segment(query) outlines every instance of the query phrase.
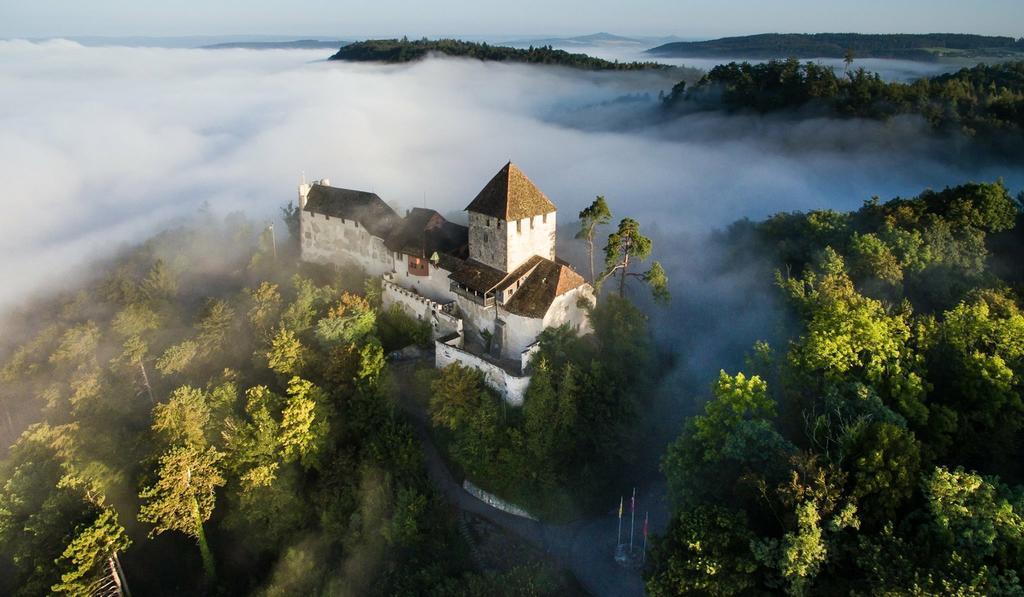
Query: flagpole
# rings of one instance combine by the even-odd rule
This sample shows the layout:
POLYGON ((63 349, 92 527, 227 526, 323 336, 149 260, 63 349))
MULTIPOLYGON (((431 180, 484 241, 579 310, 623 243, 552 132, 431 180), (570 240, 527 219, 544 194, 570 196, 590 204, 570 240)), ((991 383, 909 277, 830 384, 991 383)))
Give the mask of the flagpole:
POLYGON ((630 554, 632 554, 634 533, 635 521, 635 503, 636 491, 635 486, 633 490, 633 495, 631 499, 631 520, 630 543, 630 554))
POLYGON ((616 548, 621 545, 621 529, 622 525, 623 505, 624 498, 620 495, 620 506, 618 512, 618 530, 616 548))

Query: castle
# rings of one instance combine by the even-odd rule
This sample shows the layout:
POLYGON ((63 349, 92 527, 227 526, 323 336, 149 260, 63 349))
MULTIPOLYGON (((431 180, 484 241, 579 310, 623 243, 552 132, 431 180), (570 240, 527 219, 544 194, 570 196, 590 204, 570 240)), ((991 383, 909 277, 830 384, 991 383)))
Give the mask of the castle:
POLYGON ((530 360, 537 347, 537 337, 545 328, 568 324, 582 334, 590 330, 585 308, 595 302, 593 288, 574 269, 556 256, 556 206, 510 161, 491 179, 467 206, 468 226, 452 223, 435 210, 414 207, 402 218, 376 194, 332 187, 327 179, 299 186, 301 259, 314 262, 358 265, 369 275, 381 277, 383 307, 397 305, 414 318, 430 322, 435 342, 435 363, 438 368, 457 362, 480 369, 488 383, 512 404, 521 404, 529 379, 530 360))

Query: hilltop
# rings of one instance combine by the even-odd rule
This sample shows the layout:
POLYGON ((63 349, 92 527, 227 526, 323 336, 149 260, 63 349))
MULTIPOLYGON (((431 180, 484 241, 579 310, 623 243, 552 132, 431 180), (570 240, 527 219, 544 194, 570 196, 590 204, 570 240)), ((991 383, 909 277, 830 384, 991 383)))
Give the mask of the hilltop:
POLYGON ((557 65, 586 70, 669 70, 675 67, 654 62, 635 62, 623 63, 605 60, 580 53, 572 53, 547 46, 524 49, 451 39, 430 40, 424 39, 413 41, 403 38, 402 40, 392 39, 368 40, 351 44, 342 48, 329 59, 337 60, 394 63, 404 63, 420 60, 433 53, 459 57, 465 57, 488 61, 557 65))
POLYGON ((1024 40, 1010 37, 966 34, 865 34, 843 33, 791 34, 769 33, 694 42, 673 42, 654 47, 646 52, 655 55, 669 57, 830 58, 843 58, 849 48, 857 58, 893 58, 926 61, 932 61, 944 58, 1003 58, 1024 57, 1024 40))

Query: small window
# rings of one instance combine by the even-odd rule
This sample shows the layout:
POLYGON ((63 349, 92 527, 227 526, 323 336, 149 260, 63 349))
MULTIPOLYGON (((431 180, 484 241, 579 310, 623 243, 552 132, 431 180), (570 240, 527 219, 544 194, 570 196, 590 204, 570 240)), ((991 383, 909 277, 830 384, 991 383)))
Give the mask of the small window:
POLYGON ((534 227, 534 218, 532 215, 530 218, 530 225, 531 231, 534 227))
POLYGON ((542 215, 542 223, 546 224, 546 219, 547 215, 546 213, 542 215))
POLYGON ((501 228, 501 220, 496 220, 496 227, 499 231, 501 228))
POLYGON ((521 233, 522 231, 522 225, 521 227, 522 222, 521 220, 517 220, 516 222, 517 228, 517 233, 521 233))
POLYGON ((490 227, 491 223, 491 222, 490 218, 486 218, 485 223, 486 227, 490 227))

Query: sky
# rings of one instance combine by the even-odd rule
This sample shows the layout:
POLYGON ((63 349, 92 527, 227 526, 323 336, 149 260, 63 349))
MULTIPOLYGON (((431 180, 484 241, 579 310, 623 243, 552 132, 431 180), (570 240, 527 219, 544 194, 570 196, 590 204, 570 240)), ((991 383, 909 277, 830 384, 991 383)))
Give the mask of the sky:
POLYGON ((854 31, 868 33, 901 32, 905 33, 948 32, 1007 35, 1024 36, 1024 8, 1020 0, 783 0, 726 0, 714 2, 687 0, 519 0, 513 3, 484 0, 434 0, 426 3, 409 0, 378 0, 371 2, 316 0, 177 0, 173 2, 146 0, 0 0, 0 38, 72 36, 169 36, 250 34, 331 37, 472 35, 477 36, 571 35, 610 31, 618 34, 702 38, 765 32, 854 31))

